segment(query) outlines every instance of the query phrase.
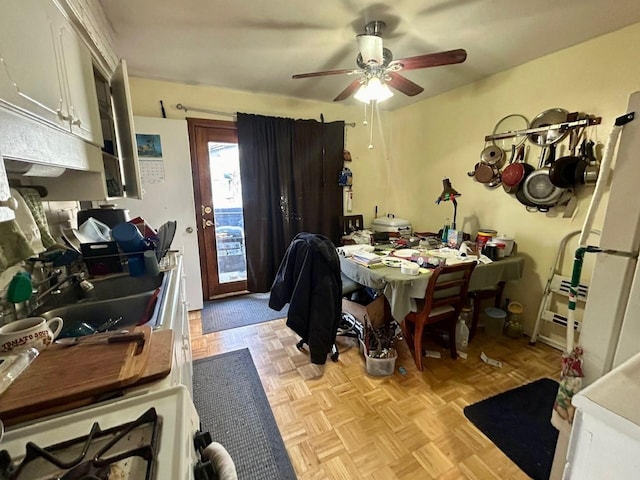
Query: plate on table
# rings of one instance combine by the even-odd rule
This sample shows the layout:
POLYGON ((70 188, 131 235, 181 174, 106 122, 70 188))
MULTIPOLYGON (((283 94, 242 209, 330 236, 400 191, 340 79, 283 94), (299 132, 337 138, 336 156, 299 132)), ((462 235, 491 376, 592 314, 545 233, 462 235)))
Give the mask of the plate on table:
POLYGON ((393 252, 393 256, 403 258, 409 258, 413 255, 415 255, 419 254, 419 250, 411 249, 402 249, 400 250, 396 250, 393 252))
POLYGON ((400 268, 404 262, 403 261, 403 260, 391 258, 385 258, 380 261, 384 264, 384 265, 389 267, 396 268, 400 268))

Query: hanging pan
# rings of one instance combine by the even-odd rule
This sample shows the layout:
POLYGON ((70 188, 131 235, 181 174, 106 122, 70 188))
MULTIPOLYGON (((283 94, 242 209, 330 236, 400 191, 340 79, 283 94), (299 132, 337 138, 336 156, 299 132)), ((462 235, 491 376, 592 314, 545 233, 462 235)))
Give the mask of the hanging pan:
POLYGON ((581 183, 578 178, 582 174, 578 173, 581 169, 583 173, 586 163, 582 155, 576 155, 575 150, 580 139, 584 132, 584 127, 581 129, 575 129, 571 131, 569 148, 570 154, 557 159, 549 168, 549 178, 554 185, 561 188, 571 188, 577 183, 581 183))
POLYGON ((533 172, 525 179, 522 187, 525 198, 531 203, 533 203, 540 212, 548 212, 550 208, 556 204, 564 192, 564 188, 557 187, 551 181, 549 177, 549 170, 555 159, 555 153, 556 145, 552 143, 549 147, 549 155, 546 161, 541 163, 539 168, 533 172))
MULTIPOLYGON (((514 160, 513 156, 508 166, 507 164, 502 173, 502 183, 504 190, 508 193, 516 193, 519 185, 525 175, 527 168, 524 159, 525 146, 521 144, 517 149, 517 152, 514 160)), ((530 165, 529 173, 533 171, 533 167, 530 165)))

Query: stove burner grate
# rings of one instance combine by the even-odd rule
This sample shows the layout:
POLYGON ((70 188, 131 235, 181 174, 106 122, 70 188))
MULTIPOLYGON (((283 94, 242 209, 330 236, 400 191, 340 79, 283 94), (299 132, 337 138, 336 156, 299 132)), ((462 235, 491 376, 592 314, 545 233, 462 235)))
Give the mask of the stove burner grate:
POLYGON ((87 435, 42 448, 29 441, 25 446, 26 454, 20 462, 13 462, 6 451, 0 452, 0 479, 17 480, 25 479, 34 480, 79 480, 138 479, 153 480, 155 476, 156 453, 158 448, 159 434, 161 421, 154 408, 150 408, 136 420, 101 431, 98 422, 94 423, 87 435))

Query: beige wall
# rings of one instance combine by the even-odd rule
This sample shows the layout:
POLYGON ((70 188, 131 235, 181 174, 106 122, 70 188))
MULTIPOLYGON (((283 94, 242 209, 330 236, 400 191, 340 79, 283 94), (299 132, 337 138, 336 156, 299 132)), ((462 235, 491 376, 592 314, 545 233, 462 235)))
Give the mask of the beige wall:
MULTIPOLYGON (((161 117, 159 101, 163 99, 168 118, 185 118, 185 113, 174 108, 177 103, 226 112, 239 111, 266 115, 318 119, 323 112, 326 121, 341 120, 358 124, 355 128, 347 128, 347 149, 351 151, 354 161, 347 165, 354 173, 354 213, 363 213, 368 225, 377 205, 379 215, 389 212, 410 220, 418 231, 438 230, 453 211, 450 204, 434 205, 441 188, 442 177, 450 177, 455 188, 464 195, 459 199, 458 226, 475 235, 479 227, 492 228, 515 237, 520 251, 526 258, 525 275, 522 280, 507 287, 506 296, 525 305, 524 320, 531 331, 542 293, 562 237, 569 231, 580 230, 594 188, 580 188, 578 209, 572 218, 562 218, 562 209, 555 209, 547 214, 527 212, 519 202, 500 188, 491 190, 466 175, 479 159, 485 136, 492 133, 495 125, 502 117, 514 113, 524 114, 528 119, 549 108, 559 107, 572 111, 581 111, 602 117, 602 125, 589 129, 593 140, 604 143, 614 119, 625 112, 629 93, 640 89, 640 64, 637 60, 636 46, 640 43, 640 23, 531 62, 467 86, 390 113, 383 113, 381 119, 376 119, 372 150, 368 149, 370 131, 362 125, 363 109, 352 100, 338 104, 295 100, 290 98, 134 78, 130 79, 135 115, 161 117)), ((540 149, 531 144, 528 162, 537 165, 540 149)), ((187 116, 226 119, 190 111, 187 116)), ((563 272, 571 268, 570 258, 564 265, 563 272)), ((588 262, 583 280, 588 279, 588 262)))
MULTIPOLYGON (((602 117, 602 125, 589 129, 593 140, 604 143, 615 118, 625 112, 629 94, 640 89, 640 66, 636 48, 640 41, 640 23, 627 28, 528 63, 467 86, 392 113, 391 153, 390 164, 396 187, 389 192, 389 206, 399 215, 412 221, 418 230, 437 230, 453 212, 451 204, 435 205, 434 201, 442 189, 442 177, 449 177, 455 189, 462 193, 458 209, 458 227, 463 226, 465 231, 474 234, 479 227, 491 228, 515 237, 521 252, 526 256, 525 275, 521 281, 507 287, 507 296, 524 304, 526 323, 532 328, 546 281, 561 239, 569 231, 581 229, 593 188, 582 188, 579 193, 579 206, 573 218, 562 218, 562 210, 546 214, 528 213, 518 201, 500 188, 492 190, 466 175, 474 167, 485 144, 484 137, 492 133, 495 125, 502 117, 514 113, 524 114, 529 120, 548 108, 560 107, 572 111, 581 111, 602 117)), ((528 161, 537 166, 540 148, 531 144, 528 161)))
MULTIPOLYGON (((367 225, 373 217, 375 204, 385 209, 383 193, 379 185, 386 185, 388 163, 384 161, 387 141, 380 136, 384 133, 378 130, 374 131, 374 149, 369 149, 369 130, 362 125, 363 109, 353 101, 339 103, 304 101, 280 96, 257 94, 213 87, 188 85, 137 78, 130 78, 130 83, 134 115, 153 117, 161 117, 160 100, 162 100, 168 118, 183 118, 188 117, 230 120, 230 118, 191 111, 176 110, 176 103, 221 112, 238 112, 294 118, 320 119, 320 113, 324 114, 325 122, 343 120, 357 125, 345 128, 346 148, 351 152, 353 161, 345 163, 354 173, 354 196, 352 213, 365 213, 367 225), (375 188, 366 188, 367 185, 375 185, 375 188)), ((388 127, 385 113, 381 112, 381 119, 377 119, 373 126, 380 125, 388 127)), ((387 127, 383 132, 388 135, 389 131, 387 127)))

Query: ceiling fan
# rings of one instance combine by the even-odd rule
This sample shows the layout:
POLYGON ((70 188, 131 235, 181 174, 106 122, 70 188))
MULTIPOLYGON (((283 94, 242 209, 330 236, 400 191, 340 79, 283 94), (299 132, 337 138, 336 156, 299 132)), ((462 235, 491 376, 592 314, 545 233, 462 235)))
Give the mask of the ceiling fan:
POLYGON ((344 74, 352 75, 359 74, 359 78, 351 82, 333 101, 341 101, 356 93, 355 97, 368 104, 370 100, 382 101, 392 95, 389 86, 409 96, 414 96, 421 93, 425 89, 398 73, 403 70, 412 70, 454 64, 461 63, 466 60, 467 54, 464 49, 459 49, 415 56, 394 60, 391 50, 383 47, 382 34, 386 26, 385 22, 379 20, 370 22, 365 27, 365 33, 356 35, 359 51, 356 61, 359 69, 345 69, 316 72, 292 75, 293 79, 307 78, 320 76, 344 74))

